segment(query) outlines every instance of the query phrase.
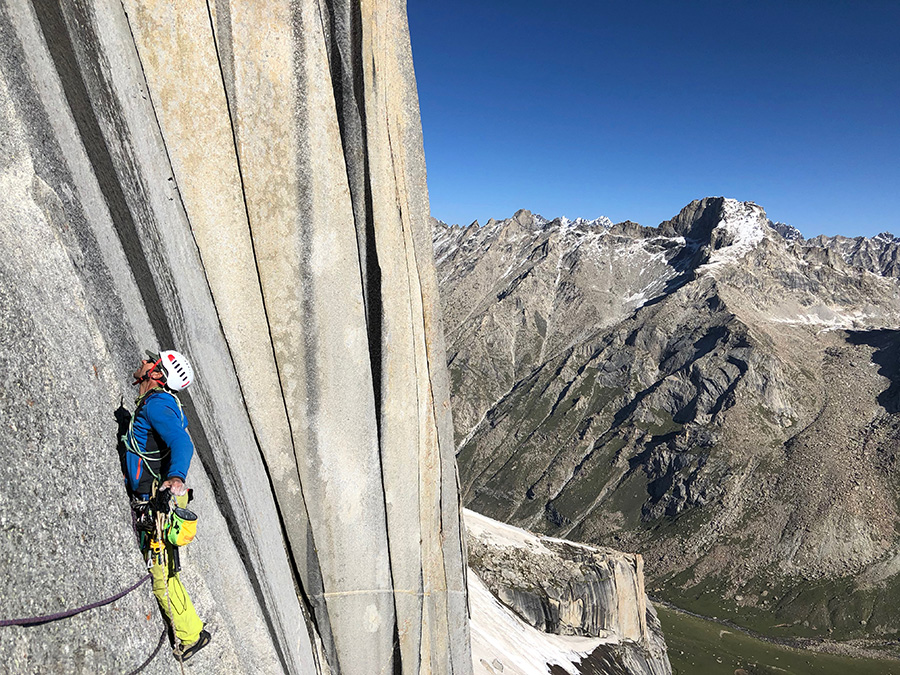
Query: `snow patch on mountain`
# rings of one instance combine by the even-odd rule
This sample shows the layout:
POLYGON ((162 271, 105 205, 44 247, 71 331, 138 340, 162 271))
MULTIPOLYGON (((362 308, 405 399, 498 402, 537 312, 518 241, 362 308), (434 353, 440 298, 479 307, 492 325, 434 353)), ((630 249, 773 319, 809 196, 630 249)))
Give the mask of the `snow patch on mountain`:
POLYGON ((713 270, 744 257, 764 239, 768 221, 764 210, 756 204, 729 199, 725 199, 722 209, 722 218, 712 232, 713 241, 718 236, 728 243, 712 253, 707 262, 698 268, 698 273, 713 270))
POLYGON ((604 550, 596 546, 591 546, 574 541, 551 537, 536 535, 529 531, 485 516, 469 509, 463 509, 466 527, 467 531, 472 535, 490 541, 491 545, 529 549, 533 552, 556 555, 544 546, 543 542, 553 542, 584 549, 588 551, 604 550))
POLYGON ((770 322, 790 325, 819 326, 828 329, 859 329, 865 327, 869 320, 878 318, 877 314, 856 310, 847 310, 843 308, 833 309, 820 304, 807 313, 794 315, 790 317, 770 317, 770 322))
POLYGON ((791 242, 795 241, 802 242, 804 238, 801 232, 796 228, 788 224, 781 222, 774 222, 769 219, 768 224, 769 227, 779 233, 786 241, 791 242))
POLYGON ((524 675, 546 675, 551 665, 559 666, 568 673, 576 675, 580 672, 575 665, 601 645, 617 642, 614 638, 593 638, 557 635, 544 633, 527 624, 497 600, 475 573, 468 570, 468 587, 471 606, 471 637, 474 671, 477 675, 497 675, 501 673, 514 673, 524 675))

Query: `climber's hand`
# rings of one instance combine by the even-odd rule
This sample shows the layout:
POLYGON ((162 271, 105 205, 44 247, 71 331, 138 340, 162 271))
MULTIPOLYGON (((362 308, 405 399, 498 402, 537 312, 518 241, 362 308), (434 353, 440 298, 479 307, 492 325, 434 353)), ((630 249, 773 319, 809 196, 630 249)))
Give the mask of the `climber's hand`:
POLYGON ((173 495, 178 496, 182 496, 187 493, 187 489, 181 478, 175 477, 166 479, 160 486, 158 490, 170 490, 173 495))

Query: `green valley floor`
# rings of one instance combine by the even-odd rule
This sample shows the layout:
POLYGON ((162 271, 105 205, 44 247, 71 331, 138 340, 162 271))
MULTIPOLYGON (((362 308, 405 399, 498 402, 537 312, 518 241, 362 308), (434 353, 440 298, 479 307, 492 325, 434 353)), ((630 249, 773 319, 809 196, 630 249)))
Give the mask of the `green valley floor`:
POLYGON ((719 623, 688 614, 657 604, 656 608, 663 628, 674 675, 778 675, 786 673, 793 675, 900 675, 900 660, 859 659, 796 649, 765 641, 719 623))

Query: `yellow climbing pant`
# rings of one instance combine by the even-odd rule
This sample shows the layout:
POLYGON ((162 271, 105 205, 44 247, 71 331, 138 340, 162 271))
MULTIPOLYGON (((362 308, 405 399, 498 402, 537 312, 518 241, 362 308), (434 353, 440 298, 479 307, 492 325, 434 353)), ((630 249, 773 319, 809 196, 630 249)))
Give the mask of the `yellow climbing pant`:
MULTIPOLYGON (((184 645, 189 645, 197 641, 204 624, 197 614, 189 595, 180 580, 178 573, 174 571, 174 561, 175 547, 166 541, 167 565, 160 564, 150 554, 149 547, 144 553, 146 560, 154 559, 149 569, 152 576, 152 589, 164 614, 168 617, 176 638, 184 645), (168 599, 165 595, 168 587, 168 599)), ((183 508, 187 506, 187 495, 176 498, 176 503, 183 508)))

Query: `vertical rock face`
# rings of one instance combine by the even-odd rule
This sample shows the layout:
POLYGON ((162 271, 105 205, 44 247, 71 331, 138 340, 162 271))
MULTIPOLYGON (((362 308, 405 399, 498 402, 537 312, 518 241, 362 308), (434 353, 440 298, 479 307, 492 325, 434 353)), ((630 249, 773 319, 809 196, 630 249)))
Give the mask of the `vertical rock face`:
MULTIPOLYGON (((7 376, 0 392, 0 438, 9 460, 0 464, 2 618, 51 613, 112 595, 142 577, 143 563, 130 534, 128 509, 115 451, 115 409, 132 398, 128 376, 144 348, 176 348, 189 355, 198 381, 183 397, 197 451, 189 476, 203 521, 197 541, 184 553, 184 580, 214 632, 213 644, 196 658, 211 672, 471 673, 463 552, 447 375, 433 267, 420 125, 404 3, 391 1, 209 2, 4 0, 0 7, 0 235, 6 254, 0 260, 0 363, 7 376)), ((97 671, 129 672, 152 652, 163 628, 146 588, 104 609, 36 629, 0 628, 0 652, 28 672, 60 664, 97 671)), ((172 662, 159 656, 148 671, 169 672, 172 662)))
POLYGON ((470 573, 478 576, 471 584, 473 600, 473 648, 476 672, 499 673, 500 666, 521 667, 520 656, 532 668, 525 672, 574 672, 639 675, 663 675, 671 673, 661 627, 644 589, 643 562, 641 556, 536 535, 467 510, 465 520, 468 537, 470 573), (502 607, 488 596, 487 590, 502 603, 502 607))

